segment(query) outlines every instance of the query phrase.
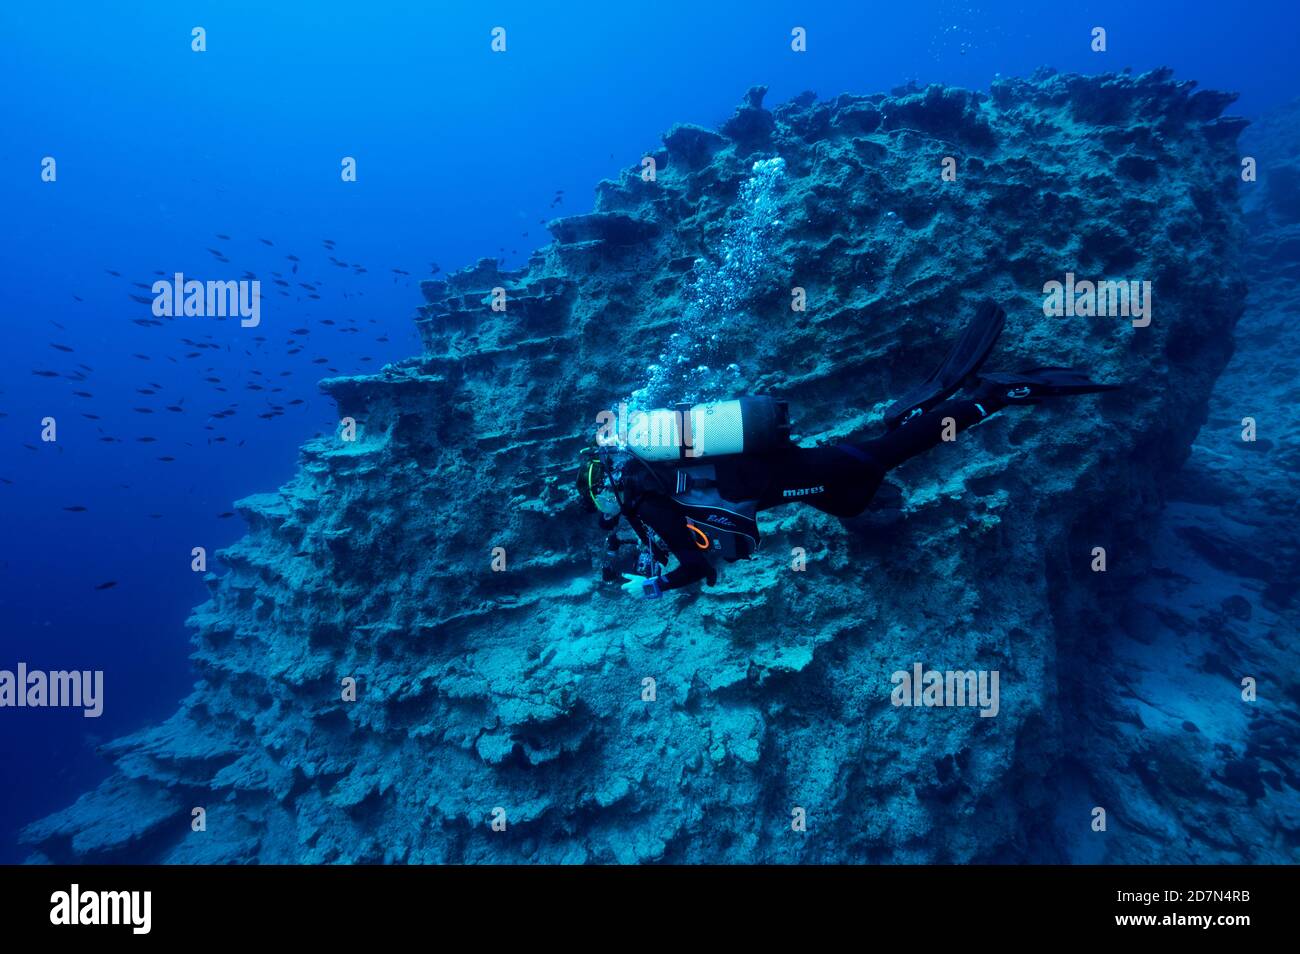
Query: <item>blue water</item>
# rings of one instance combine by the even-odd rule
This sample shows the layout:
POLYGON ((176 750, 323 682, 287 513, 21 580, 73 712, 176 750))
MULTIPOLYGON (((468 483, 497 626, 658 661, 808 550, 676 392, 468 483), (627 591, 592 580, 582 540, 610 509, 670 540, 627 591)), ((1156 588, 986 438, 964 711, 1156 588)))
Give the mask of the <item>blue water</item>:
POLYGON ((1300 95, 1293 43, 1300 21, 1294 3, 1161 3, 653 4, 480 5, 226 2, 219 4, 132 2, 0 5, 0 262, 4 272, 0 377, 0 668, 104 669, 109 692, 101 719, 84 719, 78 710, 0 710, 0 861, 16 860, 15 828, 69 802, 107 773, 93 746, 168 716, 191 684, 185 616, 207 593, 189 562, 195 545, 214 551, 241 535, 242 520, 222 516, 241 495, 273 489, 292 474, 299 443, 335 423, 316 379, 371 370, 419 350, 410 313, 420 302, 418 279, 493 256, 514 267, 549 238, 541 221, 590 209, 593 184, 632 164, 675 122, 719 125, 752 84, 767 84, 769 107, 809 88, 822 96, 885 91, 911 80, 986 88, 995 75, 1025 75, 1040 66, 1087 72, 1171 65, 1179 76, 1242 94, 1232 112, 1254 116, 1300 95), (142 327, 151 310, 128 296, 177 271, 201 280, 256 274, 265 285, 260 328, 198 317, 142 327), (490 52, 490 29, 506 26, 508 54, 490 52), (808 29, 808 53, 790 52, 791 27, 808 29), (1107 28, 1109 52, 1091 52, 1089 30, 1107 28), (339 180, 344 156, 358 160, 356 183, 339 180), (41 441, 41 420, 56 418, 58 442, 41 441), (207 52, 190 50, 194 26, 207 29, 207 52), (57 181, 40 181, 45 156, 57 161, 57 181))

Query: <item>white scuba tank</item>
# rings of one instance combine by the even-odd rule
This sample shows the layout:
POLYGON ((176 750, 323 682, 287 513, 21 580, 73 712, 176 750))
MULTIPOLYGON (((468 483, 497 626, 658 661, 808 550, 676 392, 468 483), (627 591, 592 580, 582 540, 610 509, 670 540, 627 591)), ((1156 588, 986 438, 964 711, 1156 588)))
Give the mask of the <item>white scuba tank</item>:
POLYGON ((759 453, 780 447, 789 442, 790 428, 787 403, 764 396, 760 396, 632 413, 625 440, 627 449, 643 460, 659 462, 687 461, 744 453, 759 453))

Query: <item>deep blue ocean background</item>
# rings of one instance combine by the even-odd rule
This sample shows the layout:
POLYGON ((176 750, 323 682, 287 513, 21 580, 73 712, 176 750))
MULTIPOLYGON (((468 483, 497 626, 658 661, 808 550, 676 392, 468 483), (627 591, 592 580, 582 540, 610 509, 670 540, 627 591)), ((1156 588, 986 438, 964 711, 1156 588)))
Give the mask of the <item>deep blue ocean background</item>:
POLYGON ((107 707, 99 720, 72 710, 0 710, 0 861, 17 861, 16 828, 71 801, 108 772, 93 746, 170 715, 191 684, 185 617, 207 592, 189 565, 192 546, 216 550, 243 534, 232 500, 276 487, 292 474, 300 442, 333 426, 333 405, 314 385, 323 376, 365 372, 419 350, 411 318, 422 278, 493 256, 514 268, 549 239, 542 221, 589 210, 594 183, 634 164, 674 122, 719 125, 752 84, 767 84, 769 106, 810 88, 820 96, 885 91, 913 80, 985 89, 997 75, 1026 75, 1041 65, 1086 73, 1167 65, 1203 86, 1241 92, 1233 114, 1256 116, 1300 95, 1295 43, 1300 21, 1295 2, 780 4, 513 4, 189 3, 133 2, 0 5, 0 265, 4 273, 0 373, 0 668, 104 669, 107 707), (130 299, 157 275, 236 279, 247 269, 264 281, 261 328, 199 318, 141 327, 151 308, 130 299), (809 53, 791 53, 788 34, 793 25, 808 29, 809 53), (509 54, 490 53, 490 29, 507 27, 509 54), (1090 28, 1107 28, 1109 52, 1090 52, 1090 28), (359 180, 339 181, 343 156, 357 157, 359 180), (58 443, 39 440, 45 416, 58 419, 58 443), (207 29, 207 53, 189 49, 194 25, 207 29), (40 181, 44 156, 57 159, 57 183, 40 181), (272 271, 291 282, 288 296, 277 294, 272 271))

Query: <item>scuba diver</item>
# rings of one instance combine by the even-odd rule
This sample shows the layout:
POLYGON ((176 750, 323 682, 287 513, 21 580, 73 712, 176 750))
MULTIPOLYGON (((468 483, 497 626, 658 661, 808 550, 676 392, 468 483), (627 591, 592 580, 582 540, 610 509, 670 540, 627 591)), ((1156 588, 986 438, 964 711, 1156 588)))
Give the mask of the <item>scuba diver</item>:
POLYGON ((840 519, 858 516, 866 509, 888 471, 1009 405, 1032 404, 1040 399, 1113 390, 1118 386, 1095 383, 1074 369, 1041 366, 1016 373, 978 373, 1005 325, 1005 311, 992 302, 984 302, 938 369, 891 406, 885 416, 886 435, 860 443, 802 447, 791 442, 787 406, 766 396, 647 412, 639 438, 601 442, 582 452, 577 483, 583 507, 600 515, 600 526, 609 533, 602 577, 630 594, 652 598, 701 580, 714 585, 717 577, 710 554, 731 562, 748 557, 760 543, 755 513, 783 504, 801 502, 840 519), (623 541, 616 534, 620 519, 626 522, 642 547, 636 573, 617 573, 613 565, 623 541), (950 399, 965 386, 973 387, 969 399, 950 399), (646 430, 656 431, 657 439, 646 441, 646 430), (664 573, 670 556, 678 566, 664 573))

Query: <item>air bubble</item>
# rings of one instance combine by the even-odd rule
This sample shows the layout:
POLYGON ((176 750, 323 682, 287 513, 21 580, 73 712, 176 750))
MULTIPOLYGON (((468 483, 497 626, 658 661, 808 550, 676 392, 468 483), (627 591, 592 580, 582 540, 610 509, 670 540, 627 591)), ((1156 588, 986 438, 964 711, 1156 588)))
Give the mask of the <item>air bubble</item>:
MULTIPOLYGON (((781 208, 785 163, 779 156, 752 162, 753 177, 742 183, 736 205, 741 214, 728 230, 715 258, 696 257, 687 300, 656 364, 648 367, 646 385, 635 392, 629 401, 641 409, 683 402, 696 403, 735 396, 723 392, 729 386, 722 377, 708 372, 712 365, 723 366, 729 351, 744 347, 757 331, 757 317, 746 307, 766 286, 772 271, 774 254, 781 248, 774 230, 782 226, 781 208)), ((738 363, 724 365, 733 375, 741 372, 738 363)))

